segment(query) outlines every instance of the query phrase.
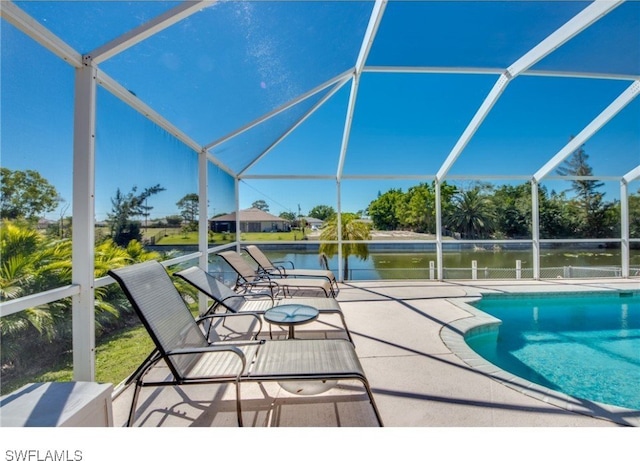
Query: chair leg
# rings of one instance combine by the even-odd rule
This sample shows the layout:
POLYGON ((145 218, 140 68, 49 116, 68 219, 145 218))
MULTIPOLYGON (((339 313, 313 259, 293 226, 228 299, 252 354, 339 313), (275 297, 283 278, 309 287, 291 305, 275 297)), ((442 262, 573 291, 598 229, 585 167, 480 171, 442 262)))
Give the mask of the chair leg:
POLYGON ((354 343, 350 332, 347 326, 346 321, 343 314, 341 312, 340 314, 344 328, 345 331, 348 337, 349 340, 353 345, 355 349, 355 345, 354 343))
POLYGON ((371 390, 367 380, 363 377, 360 378, 360 380, 363 384, 369 397, 370 401, 371 404, 379 425, 381 427, 385 426, 384 425, 382 421, 381 416, 379 412, 376 404, 371 390))
POLYGON ((236 389, 236 403, 237 419, 239 427, 243 427, 242 411, 241 404, 240 386, 240 382, 236 381, 235 383, 236 389))
POLYGON ((131 406, 128 419, 127 422, 127 427, 132 427, 135 417, 135 412, 139 395, 139 393, 141 389, 141 384, 139 380, 135 382, 135 386, 134 393, 132 400, 131 406))

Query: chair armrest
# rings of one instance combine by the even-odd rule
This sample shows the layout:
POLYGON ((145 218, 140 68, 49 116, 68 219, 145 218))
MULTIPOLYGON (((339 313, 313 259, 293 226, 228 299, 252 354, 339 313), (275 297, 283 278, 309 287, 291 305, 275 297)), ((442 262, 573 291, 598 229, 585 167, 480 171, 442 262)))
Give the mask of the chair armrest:
MULTIPOLYGON (((251 312, 243 312, 237 313, 230 312, 226 313, 220 313, 208 314, 201 317, 195 321, 199 324, 205 320, 213 318, 226 318, 230 317, 251 316, 257 320, 259 325, 258 332, 253 335, 254 340, 260 332, 261 334, 263 323, 262 318, 257 313, 251 312)), ((210 322, 207 332, 207 339, 209 336, 210 330, 212 325, 210 322)))
MULTIPOLYGON (((167 351, 166 355, 167 357, 181 355, 187 355, 222 352, 231 352, 237 355, 242 364, 242 370, 237 374, 238 378, 244 369, 246 369, 247 362, 245 354, 238 346, 243 345, 236 342, 236 344, 215 343, 208 347, 188 348, 172 350, 173 351, 167 351)), ((256 344, 256 341, 249 343, 252 344, 256 344)))
MULTIPOLYGON (((279 260, 277 261, 272 261, 272 262, 274 265, 287 263, 291 265, 291 269, 295 269, 295 267, 293 261, 287 260, 279 260)), ((283 268, 284 270, 284 266, 280 266, 283 268)))
POLYGON ((261 271, 261 274, 263 274, 267 276, 272 276, 282 278, 282 277, 286 277, 285 268, 282 266, 274 266, 274 268, 269 271, 265 270, 261 271))
MULTIPOLYGON (((271 293, 271 297, 273 297, 273 290, 274 288, 278 289, 279 287, 278 283, 270 277, 268 275, 264 275, 262 279, 248 282, 242 284, 241 287, 247 289, 246 287, 258 287, 269 288, 271 293)), ((247 293, 242 293, 245 294, 247 293)))

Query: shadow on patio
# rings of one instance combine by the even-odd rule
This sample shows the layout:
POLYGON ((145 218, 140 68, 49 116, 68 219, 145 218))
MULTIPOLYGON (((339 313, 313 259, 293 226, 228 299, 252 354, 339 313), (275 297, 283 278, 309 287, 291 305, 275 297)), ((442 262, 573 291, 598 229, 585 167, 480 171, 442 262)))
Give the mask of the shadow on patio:
MULTIPOLYGON (((452 351, 444 340, 445 332, 457 334, 450 323, 472 316, 461 306, 485 292, 544 292, 618 289, 638 289, 638 280, 559 281, 495 281, 481 282, 389 281, 354 282, 341 285, 339 300, 356 345, 356 349, 370 383, 385 427, 595 427, 639 424, 640 412, 620 411, 601 405, 557 394, 547 395, 506 375, 496 374, 479 366, 471 366, 452 351)), ((293 395, 274 382, 241 384, 244 425, 258 427, 362 427, 377 426, 375 416, 362 386, 356 381, 343 381, 328 391, 317 395, 293 395)), ((202 385, 192 386, 142 389, 135 425, 150 427, 236 427, 234 385, 202 385)), ((295 334, 300 338, 344 337, 338 316, 326 315, 313 323, 298 327, 295 334)), ((127 388, 114 401, 114 421, 116 426, 124 425, 128 415, 131 391, 127 388)), ((274 327, 274 335, 285 334, 274 327)))

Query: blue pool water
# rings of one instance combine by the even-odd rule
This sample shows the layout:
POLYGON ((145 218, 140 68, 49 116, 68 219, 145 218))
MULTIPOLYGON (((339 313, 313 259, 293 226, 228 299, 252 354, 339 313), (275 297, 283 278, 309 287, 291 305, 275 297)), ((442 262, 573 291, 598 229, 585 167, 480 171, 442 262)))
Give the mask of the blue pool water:
POLYGON ((598 402, 640 410, 640 291, 619 295, 528 297, 496 297, 484 298, 474 306, 503 321, 497 333, 488 333, 470 336, 467 340, 469 346, 487 360, 508 372, 562 393, 598 402))

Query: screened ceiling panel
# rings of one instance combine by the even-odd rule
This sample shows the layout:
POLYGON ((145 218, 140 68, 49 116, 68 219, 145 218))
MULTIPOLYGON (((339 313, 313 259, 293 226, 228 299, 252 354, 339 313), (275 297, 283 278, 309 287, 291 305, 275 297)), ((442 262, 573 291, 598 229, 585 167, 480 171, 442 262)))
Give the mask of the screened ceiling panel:
POLYGON ((619 74, 640 76, 640 5, 639 1, 628 1, 619 6, 534 66, 534 70, 551 70, 619 74))
MULTIPOLYGON (((331 86, 304 100, 299 99, 329 82, 343 84, 335 78, 354 70, 376 2, 372 0, 352 1, 236 1, 202 2, 202 9, 96 65, 99 69, 172 124, 195 142, 190 146, 209 146, 290 103, 295 105, 212 148, 212 154, 233 171, 249 177, 263 175, 343 175, 347 179, 360 176, 435 176, 446 163, 448 175, 533 175, 640 76, 640 1, 626 1, 531 66, 532 72, 595 73, 584 78, 520 74, 513 78, 486 113, 482 112, 483 104, 502 72, 593 2, 582 1, 389 1, 384 7, 363 72, 352 81, 358 82, 352 125, 346 125, 352 80, 283 140, 279 140, 335 88, 331 86), (349 132, 342 172, 339 165, 344 132, 349 132), (457 156, 456 145, 464 145, 457 156)), ((76 1, 20 1, 15 4, 82 54, 87 53, 176 8, 184 2, 140 1, 76 1)), ((621 176, 640 164, 640 113, 637 98, 586 143, 595 174, 621 176)), ((11 42, 12 28, 2 16, 3 85, 9 81, 6 58, 22 51, 19 41, 11 42)), ((34 75, 48 75, 47 60, 32 59, 34 75)))
POLYGON ((335 176, 337 169, 342 140, 350 90, 350 85, 345 85, 329 99, 258 162, 245 173, 251 175, 312 175, 335 176))
POLYGON ((36 42, 9 24, 3 22, 0 32, 0 54, 2 61, 0 68, 0 166, 13 170, 36 170, 45 178, 54 183, 64 206, 68 206, 72 198, 73 166, 73 119, 74 73, 71 67, 39 46, 36 42), (32 71, 34 61, 46 67, 48 73, 32 71))
POLYGON ((636 99, 623 109, 610 121, 591 137, 584 147, 586 152, 589 156, 589 163, 593 170, 593 175, 621 177, 640 165, 640 99, 636 99))
POLYGON ((496 75, 419 74, 365 73, 361 80, 355 112, 344 169, 344 175, 374 175, 393 174, 416 175, 435 175, 496 80, 496 75))
POLYGON ((589 2, 567 1, 532 2, 524 1, 481 1, 435 2, 389 2, 367 62, 367 66, 485 67, 506 68, 589 4, 589 2))
POLYGON ((198 142, 205 145, 237 129, 353 67, 355 63, 373 4, 369 2, 219 2, 183 20, 103 63, 102 68, 135 94, 198 142))
POLYGON ((241 173, 260 159, 261 155, 283 136, 299 121, 327 96, 337 84, 335 84, 313 95, 282 112, 277 114, 213 148, 211 152, 225 164, 237 173, 241 173))
POLYGON ((30 0, 32 1, 18 1, 14 3, 79 52, 83 54, 87 53, 158 16, 181 3, 180 1, 169 2, 152 0, 120 1, 52 1, 30 0))
POLYGON ((451 175, 533 175, 573 137, 578 134, 620 94, 630 85, 627 81, 603 80, 599 82, 597 91, 593 91, 592 79, 536 77, 522 76, 510 83, 450 171, 451 175))

